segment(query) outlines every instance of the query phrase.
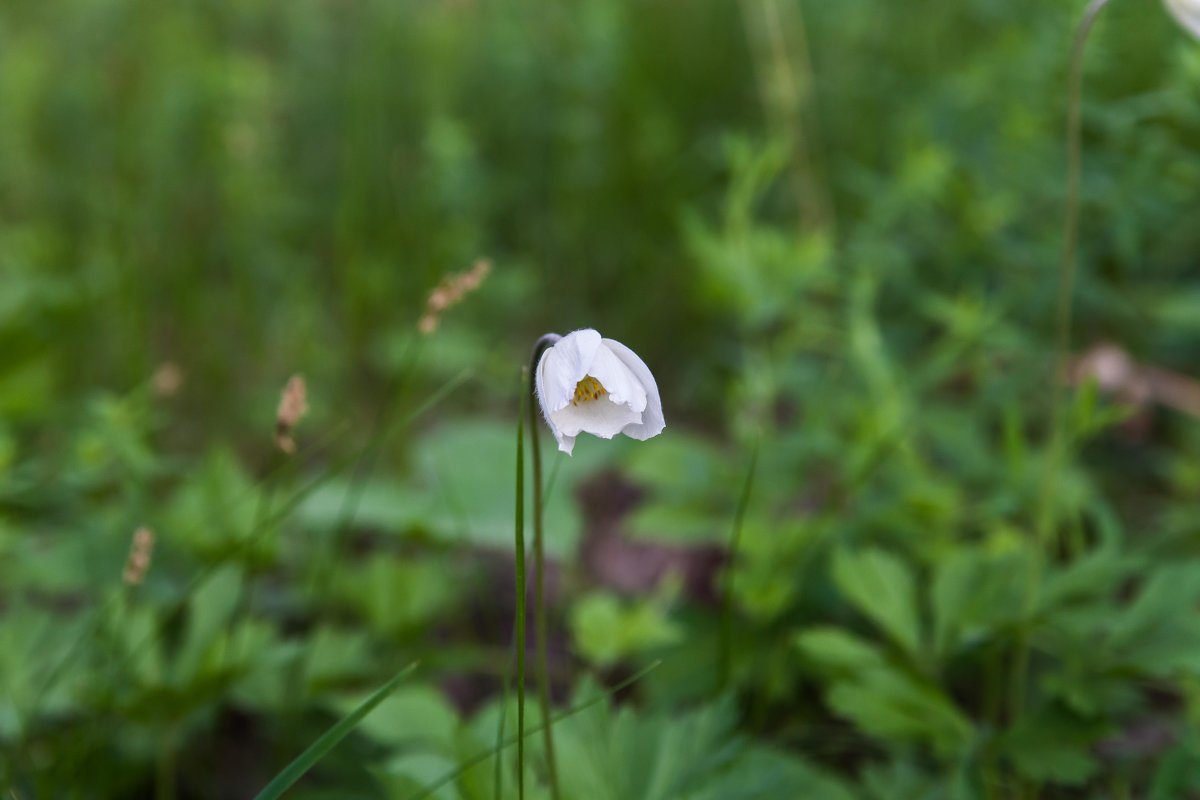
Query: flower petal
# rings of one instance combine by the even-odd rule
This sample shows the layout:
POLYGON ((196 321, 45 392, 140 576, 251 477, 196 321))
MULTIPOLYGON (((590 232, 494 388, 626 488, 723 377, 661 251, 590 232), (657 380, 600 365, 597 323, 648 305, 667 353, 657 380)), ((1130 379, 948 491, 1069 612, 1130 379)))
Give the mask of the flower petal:
POLYGON ((540 406, 543 417, 559 445, 560 450, 570 453, 570 447, 573 447, 573 439, 568 447, 564 450, 564 437, 555 425, 548 410, 548 393, 546 376, 546 366, 552 347, 543 351, 535 370, 534 380, 537 400, 540 406))
POLYGON ((634 412, 642 412, 647 406, 647 393, 641 382, 625 364, 612 351, 606 344, 602 343, 596 350, 587 373, 596 379, 604 388, 610 401, 626 406, 634 412))
POLYGON ((536 383, 543 414, 548 418, 554 412, 571 403, 577 383, 586 376, 601 342, 600 333, 591 329, 583 329, 568 334, 543 353, 537 368, 536 383))
POLYGON ((572 455, 576 437, 563 435, 556 431, 556 437, 558 445, 558 449, 569 456, 572 455))
POLYGON ((642 419, 642 414, 631 409, 628 405, 615 402, 605 396, 596 400, 582 402, 576 405, 569 405, 553 413, 552 418, 557 429, 565 436, 575 436, 582 432, 590 433, 601 438, 610 439, 629 425, 640 423, 642 419))
POLYGON ((1166 0, 1166 7, 1179 23, 1194 37, 1200 39, 1200 0, 1166 0))
POLYGON ((654 377, 642 359, 626 346, 612 339, 602 339, 603 343, 611 353, 625 365, 641 385, 646 395, 646 404, 640 420, 625 427, 622 432, 634 439, 643 440, 656 436, 665 428, 665 420, 662 409, 660 395, 654 377))

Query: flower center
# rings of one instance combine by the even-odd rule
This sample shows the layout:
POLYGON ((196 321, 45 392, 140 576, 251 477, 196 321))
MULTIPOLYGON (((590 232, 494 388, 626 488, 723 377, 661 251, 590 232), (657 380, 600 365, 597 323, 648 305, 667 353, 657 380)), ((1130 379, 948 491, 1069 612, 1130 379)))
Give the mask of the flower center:
POLYGON ((608 393, 604 386, 594 377, 587 375, 577 383, 571 403, 576 406, 580 403, 596 400, 608 393))

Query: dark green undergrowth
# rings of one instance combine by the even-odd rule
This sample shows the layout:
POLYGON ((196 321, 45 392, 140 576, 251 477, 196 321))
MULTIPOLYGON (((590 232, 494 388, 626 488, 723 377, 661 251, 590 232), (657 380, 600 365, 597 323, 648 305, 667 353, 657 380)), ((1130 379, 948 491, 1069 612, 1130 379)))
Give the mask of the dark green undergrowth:
MULTIPOLYGON (((297 798, 515 798, 516 748, 496 749, 500 714, 512 735, 513 459, 520 368, 539 334, 593 326, 642 354, 659 382, 669 427, 649 442, 582 440, 569 460, 545 445, 552 671, 557 711, 556 752, 563 800, 1187 797, 1200 791, 1200 412, 1187 380, 1200 372, 1200 50, 1153 0, 1112 0, 1089 41, 1085 68, 1080 236, 1072 356, 1107 343, 1135 365, 1117 380, 1074 379, 1063 395, 1061 456, 1053 450, 1056 274, 1064 202, 1066 78, 1078 5, 1030 0, 936 0, 925 4, 584 0, 566 5, 478 0, 246 0, 6 0, 0 8, 0 786, 6 797, 249 798, 406 665, 420 664, 285 795, 297 798), (283 384, 296 372, 306 376, 310 411, 295 430, 296 452, 279 450, 273 416, 283 384), (482 258, 493 265, 483 284, 420 333, 429 293, 482 258), (153 555, 141 581, 123 581, 135 529, 154 531, 153 555), (724 554, 753 452, 758 456, 734 555, 724 554)), ((541 736, 526 741, 526 797, 548 797, 541 736)))

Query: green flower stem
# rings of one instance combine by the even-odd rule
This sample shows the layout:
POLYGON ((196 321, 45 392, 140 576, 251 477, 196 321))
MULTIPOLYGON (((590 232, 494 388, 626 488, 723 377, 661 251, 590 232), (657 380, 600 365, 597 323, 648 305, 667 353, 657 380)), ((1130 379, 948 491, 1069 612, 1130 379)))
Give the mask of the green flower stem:
POLYGON ((1052 376, 1050 449, 1045 463, 1046 469, 1035 527, 1039 549, 1029 570, 1029 585, 1026 594, 1024 617, 1014 653, 1009 698, 1010 717, 1013 721, 1020 717, 1024 706, 1030 659, 1030 620, 1037 607, 1043 563, 1050 555, 1055 517, 1055 499, 1066 446, 1065 422, 1063 408, 1064 383, 1070 348, 1080 196, 1081 150, 1081 107, 1084 51, 1089 35, 1098 16, 1110 0, 1090 0, 1076 29, 1069 68, 1068 111, 1066 130, 1067 167, 1063 243, 1058 270, 1055 359, 1054 372, 1052 376))
POLYGON ((524 416, 528 400, 524 391, 527 381, 523 374, 517 428, 515 508, 514 532, 516 597, 514 627, 515 644, 517 709, 517 776, 518 798, 523 800, 524 792, 525 679, 526 631, 526 565, 524 523, 524 416))
POLYGON ((1065 448, 1063 401, 1065 377, 1069 360, 1078 233, 1081 160, 1081 108, 1084 49, 1090 33, 1098 16, 1110 0, 1091 0, 1077 28, 1070 63, 1068 94, 1068 116, 1066 130, 1067 167, 1063 243, 1059 264, 1055 330, 1055 373, 1052 377, 1052 415, 1051 448, 1037 526, 1038 534, 1044 545, 1049 537, 1054 519, 1053 506, 1055 487, 1065 448))
MULTIPOLYGON (((552 800, 558 800, 560 796, 558 782, 550 709, 550 694, 547 649, 547 614, 545 598, 545 559, 543 513, 543 485, 538 423, 538 403, 528 402, 532 460, 535 591, 535 620, 539 701, 542 719, 544 723, 543 733, 548 781, 552 800)), ((536 371, 542 353, 561 338, 558 334, 546 334, 535 343, 530 362, 527 400, 535 393, 536 371)))

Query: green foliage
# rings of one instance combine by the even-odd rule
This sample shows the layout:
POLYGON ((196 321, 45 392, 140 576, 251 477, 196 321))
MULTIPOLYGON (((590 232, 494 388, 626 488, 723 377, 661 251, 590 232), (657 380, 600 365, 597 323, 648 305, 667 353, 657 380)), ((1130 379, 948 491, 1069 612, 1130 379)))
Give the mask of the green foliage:
MULTIPOLYGON (((178 2, 8 0, 0 5, 0 756, 0 788, 15 797, 251 797, 333 726, 342 735, 287 796, 412 798, 440 780, 434 798, 513 797, 514 749, 493 753, 511 651, 513 446, 519 368, 538 334, 592 325, 632 346, 652 366, 666 403, 667 431, 649 442, 583 440, 568 460, 544 436, 554 685, 578 704, 597 695, 588 676, 617 681, 654 656, 662 669, 555 725, 565 799, 1181 797, 1200 792, 1200 438, 1191 383, 1200 359, 1198 49, 1152 1, 1112 0, 1087 45, 1081 223, 1072 357, 1110 341, 1133 359, 1135 381, 1078 381, 1064 394, 1062 459, 1052 452, 1055 265, 1061 240, 1064 80, 1075 6, 1026 0, 941 0, 913 10, 897 3, 579 1, 568 8, 462 0, 178 2), (494 265, 486 282, 421 333, 417 323, 438 283, 484 257, 494 265), (272 439, 279 388, 295 372, 307 376, 310 406, 289 456, 272 439), (758 468, 736 559, 723 563, 710 548, 726 544, 751 448, 758 468), (343 722, 398 665, 420 659, 424 670, 350 727, 343 722), (711 697, 722 677, 719 630, 724 588, 731 587, 729 696, 711 697), (148 571, 126 581, 133 531, 144 525, 156 534, 148 571)), ((546 797, 536 735, 525 780, 531 798, 546 797)))
POLYGON ((273 800, 281 796, 344 738, 394 690, 414 667, 409 667, 399 673, 391 680, 380 688, 320 737, 283 770, 256 796, 256 800, 273 800))
POLYGON ((839 551, 834 554, 831 571, 834 582, 851 603, 880 626, 886 634, 912 658, 919 657, 921 648, 914 579, 903 562, 880 550, 868 550, 861 553, 839 551))
POLYGON ((571 627, 578 652, 591 664, 606 667, 631 658, 650 650, 662 648, 679 642, 683 637, 683 631, 667 615, 662 603, 651 600, 624 604, 615 596, 605 593, 596 593, 581 598, 572 609, 571 627))

